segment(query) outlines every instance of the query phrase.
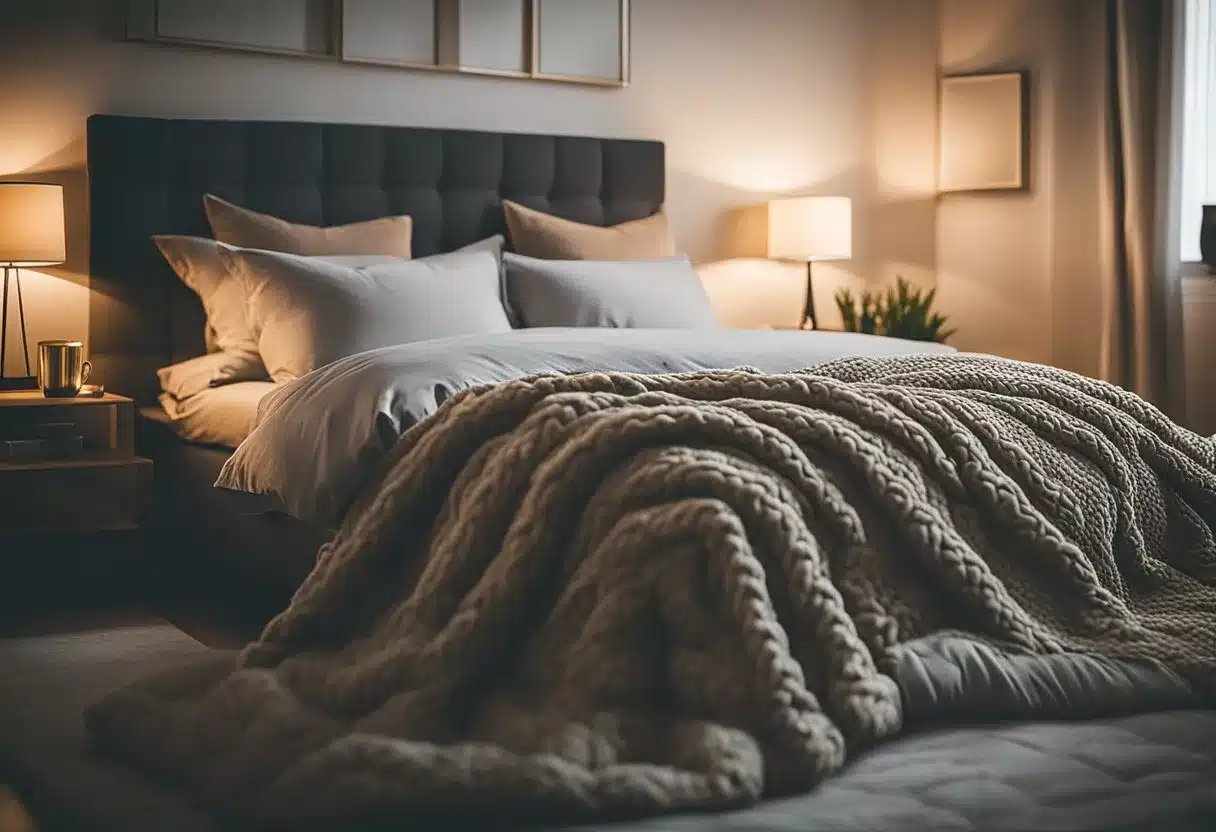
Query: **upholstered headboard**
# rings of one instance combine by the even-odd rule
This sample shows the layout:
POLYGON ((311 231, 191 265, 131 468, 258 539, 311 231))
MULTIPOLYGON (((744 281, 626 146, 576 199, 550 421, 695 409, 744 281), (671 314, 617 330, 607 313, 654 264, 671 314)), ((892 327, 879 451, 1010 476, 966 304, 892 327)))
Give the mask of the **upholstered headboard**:
POLYGON ((579 222, 608 225, 653 214, 663 203, 665 191, 664 147, 659 142, 398 127, 262 121, 221 121, 93 115, 89 120, 87 144, 91 222, 90 350, 96 376, 112 390, 151 402, 158 391, 155 369, 204 352, 204 317, 198 300, 174 275, 149 238, 154 234, 210 235, 202 210, 202 195, 209 192, 234 202, 293 221, 317 225, 343 224, 387 215, 410 214, 414 221, 413 251, 417 257, 454 249, 506 229, 500 202, 504 197, 579 222))

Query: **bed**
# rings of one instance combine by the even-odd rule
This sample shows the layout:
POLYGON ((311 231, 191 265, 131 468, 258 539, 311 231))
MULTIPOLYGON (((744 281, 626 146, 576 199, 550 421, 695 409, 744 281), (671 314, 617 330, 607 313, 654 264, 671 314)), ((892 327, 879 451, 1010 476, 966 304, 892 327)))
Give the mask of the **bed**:
POLYGON ((198 298, 180 282, 152 243, 152 234, 210 235, 201 199, 207 192, 289 220, 323 226, 354 222, 396 213, 413 217, 413 246, 416 257, 450 251, 505 230, 500 200, 508 197, 570 219, 601 225, 649 216, 663 204, 665 191, 664 147, 658 142, 382 126, 258 121, 226 121, 95 115, 88 120, 91 303, 90 340, 95 376, 110 389, 131 396, 142 406, 141 451, 155 460, 157 485, 154 512, 163 541, 191 568, 215 569, 263 584, 282 601, 309 570, 330 529, 302 523, 278 512, 227 497, 211 487, 229 449, 196 446, 178 439, 157 412, 157 369, 205 353, 205 319, 198 298))
MULTIPOLYGON (((381 215, 389 209, 418 212, 422 252, 444 251, 502 229, 494 207, 499 196, 532 197, 557 213, 595 223, 646 216, 663 200, 662 147, 654 143, 323 125, 171 121, 106 117, 91 118, 89 130, 93 240, 95 359, 106 384, 150 403, 156 366, 202 352, 202 319, 194 299, 183 291, 145 240, 153 232, 202 233, 198 198, 209 189, 303 221, 332 222, 381 215)), ((964 683, 1065 703, 1061 679, 1116 696, 1128 668, 1093 666, 1078 678, 1043 663, 930 639, 907 654, 907 678, 926 678, 923 702, 905 701, 911 720, 901 737, 853 756, 841 772, 808 794, 712 815, 688 814, 578 828, 768 830, 1200 830, 1216 824, 1216 719, 1172 673, 1150 673, 1142 681, 1156 698, 1150 713, 1071 717, 1015 721, 978 717, 943 727, 933 719, 934 708, 959 693, 964 683)), ((81 712, 98 697, 144 674, 178 662, 231 662, 164 627, 0 643, 0 665, 12 670, 0 685, 0 770, 54 828, 231 828, 165 788, 86 750, 81 712)), ((153 449, 169 533, 197 538, 196 554, 203 561, 217 553, 278 586, 297 583, 328 523, 318 515, 313 523, 211 493, 209 481, 233 459, 228 452, 182 444, 152 414, 144 423, 144 441, 153 449)), ((310 420, 300 410, 276 423, 286 434, 310 428, 310 420)), ((400 360, 417 369, 408 347, 389 352, 375 368, 400 360)), ((780 334, 754 348, 759 356, 783 350, 780 334)), ((298 384, 275 397, 307 396, 312 387, 298 384)), ((340 379, 362 378, 345 368, 340 379)))
MULTIPOLYGON (((284 219, 314 225, 336 225, 407 213, 412 219, 414 258, 457 250, 506 231, 502 201, 509 200, 579 223, 609 225, 650 217, 664 205, 666 186, 664 146, 654 141, 295 122, 223 121, 96 115, 88 120, 91 304, 91 355, 97 379, 140 404, 139 450, 156 461, 154 518, 163 550, 174 552, 171 569, 190 582, 227 576, 266 592, 268 614, 285 602, 311 568, 317 552, 355 495, 354 481, 325 510, 285 511, 282 500, 248 500, 239 488, 213 488, 233 449, 182 440, 172 428, 158 402, 157 369, 205 354, 205 316, 198 297, 180 281, 152 241, 153 235, 211 236, 202 200, 208 193, 284 219)), ((643 372, 748 365, 775 372, 799 368, 844 355, 934 351, 941 347, 845 333, 753 332, 665 333, 600 330, 616 341, 599 345, 586 329, 564 333, 531 329, 515 344, 461 342, 453 347, 454 362, 436 367, 445 350, 414 344, 331 386, 332 370, 288 386, 296 389, 271 396, 287 403, 262 433, 262 462, 292 457, 300 445, 329 455, 329 468, 358 459, 361 480, 416 416, 420 416, 461 385, 541 371, 603 370, 625 365, 622 350, 631 350, 629 367, 643 372), (362 440, 334 455, 335 439, 318 431, 322 418, 310 415, 327 386, 326 419, 367 423, 362 440), (404 372, 416 365, 411 388, 385 371, 404 372), (416 401, 382 413, 378 403, 416 401), (346 410, 352 401, 368 403, 358 412, 346 410), (385 423, 393 425, 390 437, 380 435, 385 423), (515 361, 498 360, 511 349, 515 361)), ((291 471, 306 498, 313 470, 291 471)))
POLYGON ((142 451, 156 462, 156 483, 152 516, 158 551, 174 553, 170 564, 159 560, 163 583, 170 587, 202 586, 214 589, 221 587, 227 577, 242 582, 250 591, 248 596, 263 615, 284 603, 313 566, 317 550, 330 536, 328 529, 303 523, 280 511, 248 501, 215 488, 214 482, 233 452, 232 448, 184 441, 172 427, 162 407, 148 406, 140 408, 136 439, 142 451))

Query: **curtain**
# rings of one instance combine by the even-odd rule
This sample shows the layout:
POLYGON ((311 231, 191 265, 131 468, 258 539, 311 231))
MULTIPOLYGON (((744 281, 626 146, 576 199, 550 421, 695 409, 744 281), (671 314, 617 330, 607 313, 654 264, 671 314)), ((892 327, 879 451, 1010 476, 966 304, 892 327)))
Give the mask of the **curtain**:
POLYGON ((1143 396, 1177 420, 1185 414, 1185 386, 1183 382, 1180 245, 1182 122, 1184 112, 1185 8, 1184 0, 1106 0, 1107 120, 1103 156, 1104 256, 1104 313, 1101 356, 1102 377, 1143 396))

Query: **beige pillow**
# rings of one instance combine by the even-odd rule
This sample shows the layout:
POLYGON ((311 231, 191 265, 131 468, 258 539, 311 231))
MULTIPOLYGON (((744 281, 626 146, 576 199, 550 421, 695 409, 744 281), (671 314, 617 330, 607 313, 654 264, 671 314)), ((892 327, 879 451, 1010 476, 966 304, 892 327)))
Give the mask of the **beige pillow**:
POLYGON ((666 214, 662 211, 648 217, 608 227, 593 226, 571 221, 504 200, 503 206, 514 252, 528 257, 553 260, 600 260, 623 261, 659 259, 675 256, 676 250, 666 214))
POLYGON ((340 226, 320 227, 291 223, 273 216, 256 212, 230 203, 208 193, 204 198, 205 213, 216 239, 231 246, 274 251, 306 256, 349 255, 386 255, 407 260, 411 258, 412 222, 410 216, 394 216, 340 226))

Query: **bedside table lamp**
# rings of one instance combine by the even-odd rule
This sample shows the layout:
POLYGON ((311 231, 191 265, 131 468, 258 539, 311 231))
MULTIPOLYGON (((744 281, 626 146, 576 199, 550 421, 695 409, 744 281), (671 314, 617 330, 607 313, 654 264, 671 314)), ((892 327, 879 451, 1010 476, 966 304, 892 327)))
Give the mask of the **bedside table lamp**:
POLYGON ((61 185, 20 182, 0 182, 0 264, 3 268, 3 294, 0 322, 0 391, 35 389, 39 386, 31 370, 19 268, 61 264, 65 259, 65 236, 63 190, 61 185), (25 376, 6 376, 10 293, 11 281, 21 329, 21 343, 24 356, 25 376))
POLYGON ((807 266, 807 286, 804 328, 818 329, 814 301, 813 278, 813 263, 817 261, 837 261, 851 259, 852 253, 851 200, 846 197, 798 197, 777 200, 769 203, 768 256, 772 259, 805 262, 807 266))

